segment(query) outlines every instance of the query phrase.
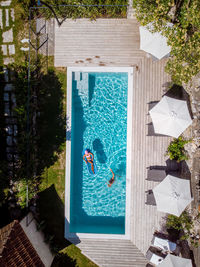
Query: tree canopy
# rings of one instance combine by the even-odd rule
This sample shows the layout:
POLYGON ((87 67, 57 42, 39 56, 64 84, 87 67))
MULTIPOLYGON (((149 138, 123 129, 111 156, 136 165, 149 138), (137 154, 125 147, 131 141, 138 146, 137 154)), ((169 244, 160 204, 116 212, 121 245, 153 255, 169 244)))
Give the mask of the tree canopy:
POLYGON ((133 6, 136 11, 136 16, 140 23, 144 26, 150 23, 154 32, 159 31, 168 38, 168 43, 171 47, 170 57, 166 66, 166 70, 172 77, 173 81, 180 84, 189 82, 193 76, 195 76, 200 70, 200 0, 133 0, 133 6))

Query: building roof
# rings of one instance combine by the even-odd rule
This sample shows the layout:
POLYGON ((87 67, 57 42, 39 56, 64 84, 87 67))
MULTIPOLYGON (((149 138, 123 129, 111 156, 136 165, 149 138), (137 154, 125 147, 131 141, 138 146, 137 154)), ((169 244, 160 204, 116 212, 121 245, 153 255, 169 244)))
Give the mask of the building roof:
POLYGON ((16 267, 32 267, 30 266, 44 267, 44 265, 33 246, 32 245, 18 221, 17 222, 16 220, 1 229, 0 230, 0 266, 4 266, 5 267, 9 266, 16 267))

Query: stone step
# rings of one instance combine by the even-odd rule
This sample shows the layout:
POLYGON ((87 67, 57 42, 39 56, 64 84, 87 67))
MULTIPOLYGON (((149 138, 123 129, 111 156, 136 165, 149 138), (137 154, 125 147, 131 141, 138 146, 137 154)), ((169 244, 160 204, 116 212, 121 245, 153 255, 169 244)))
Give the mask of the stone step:
POLYGON ((119 245, 115 244, 100 244, 96 243, 98 244, 86 244, 78 245, 78 247, 87 249, 88 248, 97 250, 95 249, 97 248, 101 249, 106 248, 106 249, 108 248, 112 248, 114 251, 114 249, 119 250, 119 249, 126 250, 135 250, 133 249, 137 250, 137 248, 136 247, 132 245, 133 246, 125 244, 124 245, 120 244, 122 245, 117 244, 119 245))
POLYGON ((136 253, 134 254, 128 254, 121 252, 121 254, 120 255, 118 250, 118 254, 113 254, 113 250, 111 255, 111 251, 109 251, 109 254, 102 252, 98 254, 94 253, 91 252, 93 251, 84 251, 85 254, 90 255, 97 260, 103 260, 101 259, 108 261, 113 260, 114 262, 117 258, 117 262, 118 261, 122 260, 126 262, 127 261, 144 261, 144 257, 140 256, 139 257, 136 253))
POLYGON ((147 261, 144 256, 137 248, 137 247, 132 244, 130 240, 118 240, 112 239, 114 240, 106 239, 81 239, 81 242, 77 245, 81 250, 83 254, 95 262, 99 266, 105 266, 110 267, 114 266, 119 267, 128 267, 130 266, 135 267, 146 266, 147 261))
POLYGON ((138 250, 134 248, 133 249, 129 248, 130 249, 123 248, 125 249, 119 248, 106 247, 102 248, 98 246, 97 248, 90 248, 92 247, 85 248, 81 248, 79 247, 80 249, 85 251, 86 252, 91 252, 97 255, 101 254, 102 253, 106 254, 104 255, 109 255, 109 253, 112 249, 112 254, 114 255, 118 255, 122 254, 125 255, 126 253, 127 257, 129 255, 137 255, 141 256, 143 254, 138 254, 138 250))
POLYGON ((122 264, 120 263, 111 264, 113 263, 109 264, 101 264, 102 267, 144 267, 147 265, 143 263, 132 263, 120 265, 122 264))

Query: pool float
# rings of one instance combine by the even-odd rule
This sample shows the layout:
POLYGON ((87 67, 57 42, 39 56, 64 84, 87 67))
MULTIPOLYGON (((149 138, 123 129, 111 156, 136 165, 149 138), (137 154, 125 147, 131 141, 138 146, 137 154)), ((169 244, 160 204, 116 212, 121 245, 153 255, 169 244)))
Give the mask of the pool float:
MULTIPOLYGON (((97 173, 97 167, 94 159, 94 155, 93 158, 94 173, 92 169, 92 164, 88 161, 86 157, 85 157, 87 168, 89 174, 95 176, 97 173)), ((93 153, 88 149, 84 149, 82 153, 82 156, 86 155, 85 154, 85 150, 86 150, 93 155, 93 153)), ((90 156, 92 160, 92 156, 90 154, 90 156)))

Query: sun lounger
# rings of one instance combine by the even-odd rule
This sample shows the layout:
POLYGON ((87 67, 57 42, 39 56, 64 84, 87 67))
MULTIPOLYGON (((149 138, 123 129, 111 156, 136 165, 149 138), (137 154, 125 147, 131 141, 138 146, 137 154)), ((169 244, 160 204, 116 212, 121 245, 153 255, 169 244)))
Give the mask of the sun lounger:
POLYGON ((146 257, 148 261, 156 265, 156 266, 164 260, 164 256, 163 258, 160 254, 160 256, 154 253, 149 249, 146 254, 146 257))
POLYGON ((152 243, 153 246, 157 247, 166 252, 173 252, 175 251, 177 246, 176 243, 172 242, 167 239, 165 239, 154 236, 151 243, 152 243))

